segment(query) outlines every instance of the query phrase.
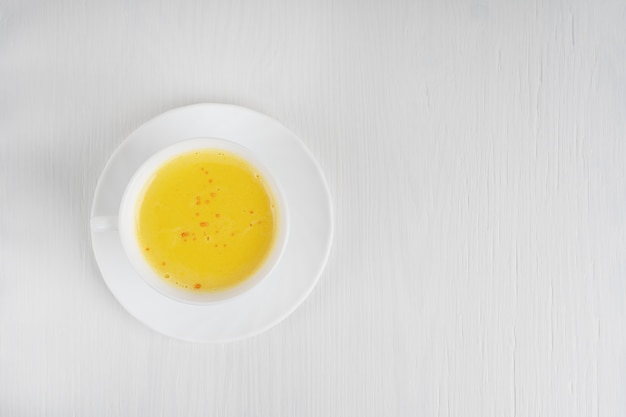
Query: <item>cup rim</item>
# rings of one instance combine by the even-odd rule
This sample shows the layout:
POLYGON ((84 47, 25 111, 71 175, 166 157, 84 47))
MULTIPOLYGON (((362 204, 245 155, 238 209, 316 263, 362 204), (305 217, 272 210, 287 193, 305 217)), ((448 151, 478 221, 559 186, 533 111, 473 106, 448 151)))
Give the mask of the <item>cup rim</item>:
POLYGON ((265 165, 261 163, 252 150, 242 145, 226 139, 213 137, 199 137, 181 140, 158 151, 145 160, 132 176, 126 187, 121 200, 118 216, 118 229, 123 249, 132 266, 141 278, 152 288, 168 298, 188 304, 207 305, 227 301, 240 296, 256 287, 270 275, 282 257, 288 237, 289 221, 288 207, 280 185, 265 165), (274 198, 278 211, 278 224, 273 245, 269 254, 258 270, 242 282, 230 288, 213 292, 195 292, 179 288, 166 282, 148 265, 140 248, 135 229, 135 212, 138 200, 147 182, 162 165, 178 156, 196 150, 209 150, 207 149, 228 151, 245 160, 261 173, 274 198))

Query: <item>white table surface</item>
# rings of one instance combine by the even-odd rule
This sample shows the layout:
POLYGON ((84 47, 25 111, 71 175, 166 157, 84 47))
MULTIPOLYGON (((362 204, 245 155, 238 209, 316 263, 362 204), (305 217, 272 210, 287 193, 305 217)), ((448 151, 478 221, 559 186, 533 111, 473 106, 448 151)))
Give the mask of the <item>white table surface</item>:
POLYGON ((310 1, 179 1, 1 0, 0 5, 0 416, 626 416, 626 7, 623 1, 376 1, 332 0, 310 1), (96 181, 111 152, 141 123, 171 108, 201 102, 224 102, 248 107, 274 117, 302 138, 322 165, 334 198, 336 233, 329 264, 309 299, 285 321, 253 339, 221 345, 190 344, 154 333, 125 312, 104 284, 91 251, 88 222, 96 181))

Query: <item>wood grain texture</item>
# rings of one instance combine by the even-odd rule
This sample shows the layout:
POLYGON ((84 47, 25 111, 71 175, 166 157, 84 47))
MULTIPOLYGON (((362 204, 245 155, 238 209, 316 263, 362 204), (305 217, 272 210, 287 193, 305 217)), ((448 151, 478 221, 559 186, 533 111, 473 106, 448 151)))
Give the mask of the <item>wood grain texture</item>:
POLYGON ((210 416, 622 416, 626 414, 626 193, 626 46, 626 8, 622 1, 348 1, 172 1, 5 1, 0 1, 0 416, 210 416), (88 232, 89 210, 99 172, 118 144, 141 123, 167 109, 198 102, 226 102, 250 107, 280 120, 304 140, 325 170, 335 202, 336 234, 330 262, 313 294, 291 317, 268 332, 245 341, 223 345, 188 344, 153 333, 127 314, 108 291, 93 260, 88 232))

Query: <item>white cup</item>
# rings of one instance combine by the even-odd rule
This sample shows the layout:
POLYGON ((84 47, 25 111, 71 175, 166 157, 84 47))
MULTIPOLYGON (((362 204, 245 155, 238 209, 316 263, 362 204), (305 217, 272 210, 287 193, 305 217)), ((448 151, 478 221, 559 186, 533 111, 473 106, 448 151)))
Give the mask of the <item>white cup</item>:
MULTIPOLYGON (((162 294, 175 300, 195 304, 205 304, 227 300, 242 294, 257 285, 271 273, 282 255, 286 244, 288 233, 288 210, 286 202, 279 186, 271 175, 270 171, 259 162, 253 152, 243 146, 227 140, 214 138, 195 138, 182 141, 167 147, 156 153, 143 163, 133 176, 125 189, 121 202, 117 221, 119 233, 124 250, 136 272, 153 288, 162 294), (229 289, 213 292, 195 292, 183 289, 168 283, 155 272, 146 261, 141 249, 136 231, 136 212, 138 203, 145 186, 159 168, 176 156, 196 150, 205 150, 207 149, 226 150, 244 159, 257 169, 262 174, 274 197, 278 213, 276 234, 274 243, 269 255, 260 268, 251 276, 239 284, 229 289)), ((103 219, 103 224, 111 223, 110 219, 103 219)))

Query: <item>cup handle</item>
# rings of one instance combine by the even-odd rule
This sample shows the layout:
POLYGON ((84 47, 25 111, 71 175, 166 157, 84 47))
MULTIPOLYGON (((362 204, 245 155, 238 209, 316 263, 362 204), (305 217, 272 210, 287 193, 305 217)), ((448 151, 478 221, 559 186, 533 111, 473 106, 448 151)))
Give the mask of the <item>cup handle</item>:
POLYGON ((113 231, 118 230, 118 216, 99 216, 91 218, 90 224, 92 231, 97 232, 113 231))

